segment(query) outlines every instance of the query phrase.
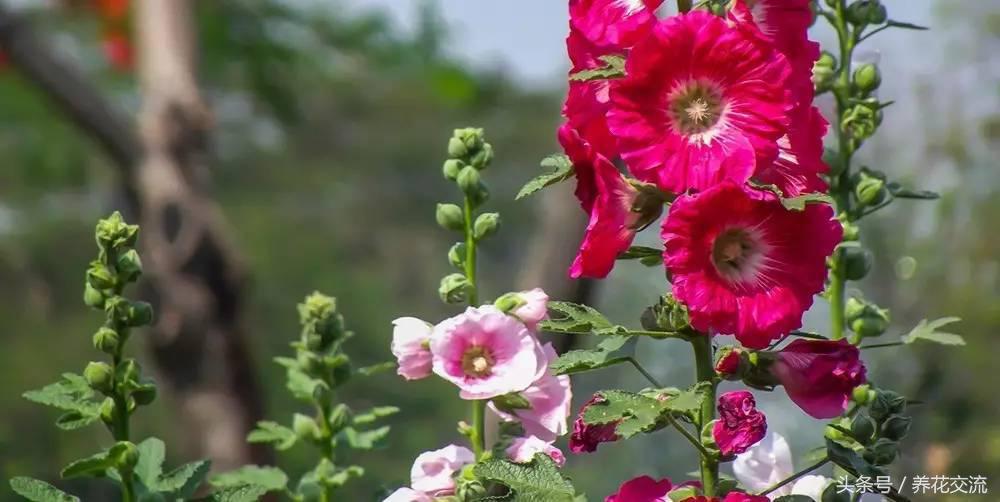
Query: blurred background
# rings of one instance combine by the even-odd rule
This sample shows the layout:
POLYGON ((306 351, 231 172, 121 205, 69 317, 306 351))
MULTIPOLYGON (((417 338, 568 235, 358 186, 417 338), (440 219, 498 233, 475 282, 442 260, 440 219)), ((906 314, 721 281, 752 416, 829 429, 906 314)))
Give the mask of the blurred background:
MULTIPOLYGON (((263 416, 285 422, 300 407, 285 390, 283 369, 271 362, 298 334, 296 303, 314 289, 336 297, 355 337, 348 348, 358 365, 389 360, 390 320, 406 314, 437 321, 455 312, 437 299, 438 279, 450 270, 444 256, 454 237, 434 224, 434 203, 457 198, 439 171, 452 128, 483 126, 498 155, 485 176, 493 196, 487 207, 503 214, 503 230, 485 245, 481 259, 485 297, 542 284, 554 298, 591 302, 617 321, 632 324, 663 290, 663 272, 628 261, 600 284, 572 282, 564 277, 585 221, 567 186, 514 204, 516 189, 538 172, 538 160, 558 150, 554 135, 566 81, 564 0, 274 0, 152 1, 143 9, 125 0, 0 0, 0 320, 0 478, 24 475, 55 481, 61 466, 107 443, 99 431, 61 432, 51 425, 56 414, 19 396, 97 358, 89 339, 102 320, 81 302, 84 269, 95 253, 92 234, 95 221, 116 208, 143 225, 143 254, 149 274, 140 290, 157 308, 159 326, 136 338, 131 347, 164 390, 154 407, 136 417, 138 437, 155 434, 167 439, 171 464, 208 455, 220 471, 250 462, 276 462, 297 478, 313 457, 307 447, 276 455, 242 444, 248 426, 263 416)), ((991 378, 997 368, 991 348, 1000 326, 1000 180, 1000 3, 968 0, 883 0, 892 18, 933 27, 931 32, 888 30, 867 42, 858 56, 882 62, 882 100, 895 100, 876 138, 864 146, 858 160, 913 187, 941 192, 939 202, 901 201, 866 221, 863 240, 878 256, 874 271, 860 286, 867 298, 891 309, 897 335, 923 319, 957 315, 967 348, 882 348, 865 352, 872 380, 923 402, 895 475, 989 475, 991 491, 1000 489, 1000 403, 991 378)), ((350 485, 343 501, 374 501, 379 488, 403 486, 417 453, 459 441, 453 422, 467 412, 450 385, 433 378, 410 384, 390 373, 352 383, 341 397, 356 406, 393 404, 401 407, 387 448, 355 457, 369 475, 350 485)), ((667 432, 648 440, 602 445, 599 454, 568 459, 567 473, 597 501, 637 473, 683 479, 695 468, 685 444, 667 432)), ((819 443, 819 425, 778 394, 757 396, 774 430, 786 435, 798 457, 819 443)), ((685 387, 692 378, 687 345, 664 342, 641 347, 640 359, 662 381, 685 387)), ((575 379, 575 409, 597 388, 645 386, 635 372, 612 369, 575 379)), ((114 500, 102 483, 72 482, 59 485, 87 500, 114 500)), ((818 299, 805 327, 822 332, 827 324, 826 306, 818 299)), ((817 24, 814 37, 826 43, 832 34, 817 24)), ((3 483, 0 500, 17 500, 3 483)))

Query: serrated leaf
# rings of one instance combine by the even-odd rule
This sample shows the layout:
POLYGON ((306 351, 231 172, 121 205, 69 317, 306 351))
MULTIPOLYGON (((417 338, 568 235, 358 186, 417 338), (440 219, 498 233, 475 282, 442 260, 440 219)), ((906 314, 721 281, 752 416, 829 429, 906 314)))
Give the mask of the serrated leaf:
POLYGON ((383 406, 381 407, 375 407, 363 413, 356 414, 351 422, 355 425, 365 425, 373 423, 379 419, 393 415, 400 411, 399 407, 389 406, 383 406))
POLYGON ((627 250, 616 258, 620 260, 639 259, 650 257, 658 257, 662 258, 663 250, 658 248, 643 246, 632 246, 627 250))
POLYGON ((558 357, 550 363, 549 368, 557 375, 565 375, 598 369, 621 363, 627 362, 628 358, 620 350, 633 337, 625 335, 615 335, 604 338, 595 349, 580 349, 568 351, 558 357))
POLYGON ((888 20, 886 24, 888 26, 897 28, 914 30, 918 30, 922 31, 931 29, 929 27, 918 25, 911 23, 892 20, 888 20))
POLYGON ((298 368, 298 361, 293 358, 279 356, 273 358, 273 361, 283 367, 289 369, 298 368))
POLYGON ((820 193, 809 193, 795 197, 787 198, 782 197, 781 200, 782 205, 787 209, 793 211, 803 211, 808 204, 832 204, 833 200, 828 194, 820 193))
POLYGON ((251 465, 247 465, 230 472, 219 474, 212 477, 210 482, 214 487, 223 488, 245 485, 256 485, 268 488, 269 491, 281 490, 285 488, 288 482, 288 477, 282 470, 276 467, 251 465))
POLYGON ((548 306, 549 319, 543 320, 539 325, 543 330, 558 333, 589 333, 606 328, 610 328, 614 326, 603 314, 589 306, 569 302, 551 301, 548 306))
POLYGON ((81 428, 91 424, 99 419, 99 413, 85 414, 79 411, 74 410, 65 413, 56 420, 55 425, 62 430, 73 430, 81 428))
POLYGON ((10 480, 10 485, 14 492, 31 502, 80 502, 80 499, 66 493, 43 481, 26 477, 15 477, 10 480))
POLYGON ((297 442, 297 437, 292 429, 284 426, 272 421, 261 421, 257 423, 257 428, 249 433, 246 440, 251 443, 274 443, 277 450, 285 450, 292 447, 297 442))
POLYGON ((701 406, 706 396, 706 392, 711 385, 709 382, 700 382, 685 390, 675 393, 670 393, 663 402, 665 408, 676 415, 685 416, 693 420, 700 411, 701 406))
POLYGON ((286 372, 287 378, 287 387, 294 397, 303 400, 312 400, 316 386, 321 384, 322 381, 311 377, 297 368, 291 368, 286 372))
POLYGON ((352 449, 370 450, 380 446, 379 444, 388 434, 390 430, 390 426, 384 426, 376 429, 365 431, 359 431, 352 427, 348 427, 341 431, 340 435, 352 449))
POLYGON ((962 320, 957 317, 946 317, 930 321, 925 319, 920 321, 910 332, 902 337, 902 341, 907 344, 920 340, 924 340, 946 345, 965 345, 964 337, 956 334, 940 331, 939 328, 962 320))
POLYGON ((391 370, 396 368, 396 362, 392 361, 387 361, 359 368, 356 372, 363 376, 369 376, 391 370))
POLYGON ((364 468, 356 465, 352 465, 338 471, 329 478, 329 484, 335 488, 340 487, 347 483, 351 479, 360 477, 364 475, 364 468))
POLYGON ((136 465, 134 472, 139 479, 148 487, 155 488, 162 473, 162 466, 165 459, 165 445, 163 441, 157 438, 151 437, 141 442, 136 446, 139 453, 139 459, 136 465))
POLYGON ((114 466, 114 461, 108 456, 107 452, 101 452, 90 457, 73 461, 61 471, 60 476, 65 479, 70 479, 84 476, 93 477, 103 477, 108 469, 114 466))
POLYGON ((885 475, 885 471, 878 467, 872 465, 866 461, 855 451, 827 438, 826 443, 827 455, 833 463, 847 471, 854 476, 863 475, 873 477, 885 475))
POLYGON ((40 389, 29 391, 22 394, 24 398, 37 403, 54 407, 62 410, 79 412, 83 416, 99 415, 100 403, 93 399, 95 395, 93 391, 82 376, 69 373, 65 373, 58 382, 46 386, 40 389))
POLYGON ((266 487, 255 485, 244 485, 224 488, 219 490, 207 497, 199 499, 193 502, 256 502, 269 491, 266 487))
POLYGON ((574 73, 568 78, 572 81, 582 81, 603 80, 625 77, 625 58, 617 55, 605 55, 597 58, 606 64, 602 67, 582 70, 574 73))
POLYGON ((583 413, 583 421, 587 424, 604 424, 618 422, 615 432, 625 440, 640 432, 655 430, 657 426, 661 415, 665 410, 663 403, 654 398, 630 392, 617 390, 608 390, 597 392, 601 399, 589 405, 583 413))
POLYGON ((526 183, 520 190, 514 200, 519 200, 552 185, 568 179, 574 175, 573 165, 568 157, 562 154, 554 154, 542 160, 541 165, 544 168, 550 168, 551 170, 540 175, 526 183))
POLYGON ((170 497, 185 500, 191 497, 197 490, 203 482, 208 474, 211 463, 206 460, 192 462, 183 465, 160 477, 155 486, 156 491, 168 493, 170 497))
POLYGON ((475 466, 474 471, 477 478, 503 484, 513 491, 512 497, 504 499, 519 502, 573 502, 575 498, 575 490, 569 480, 563 477, 554 461, 546 455, 538 453, 530 463, 519 464, 498 458, 491 458, 482 462, 475 466))

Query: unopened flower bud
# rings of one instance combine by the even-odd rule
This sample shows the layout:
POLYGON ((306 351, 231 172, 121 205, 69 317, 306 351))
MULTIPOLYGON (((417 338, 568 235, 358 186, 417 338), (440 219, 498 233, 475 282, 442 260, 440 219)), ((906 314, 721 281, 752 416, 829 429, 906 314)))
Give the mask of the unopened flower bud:
POLYGON ((455 204, 439 203, 436 210, 436 219, 438 224, 442 227, 449 230, 460 231, 464 229, 464 215, 462 209, 455 204))
POLYGON ((881 438, 863 452, 863 458, 870 463, 876 465, 887 465, 892 463, 898 454, 898 443, 889 439, 881 438))
POLYGON ((858 414, 860 415, 855 416, 851 423, 851 435, 859 442, 864 445, 870 444, 873 439, 875 433, 876 427, 875 423, 867 416, 858 414))
POLYGON ((846 279, 854 281, 860 280, 866 277, 872 266, 873 258, 872 253, 868 250, 859 246, 850 246, 841 249, 843 259, 842 261, 845 273, 844 275, 846 279))
POLYGON ((857 225, 852 222, 846 221, 841 221, 843 230, 843 235, 842 240, 846 242, 853 242, 859 240, 860 229, 857 225))
POLYGON ((494 303, 495 307, 502 312, 509 313, 526 304, 526 302, 519 293, 510 292, 512 293, 507 293, 498 298, 494 303))
POLYGON ((119 368, 123 382, 130 382, 134 384, 138 383, 141 377, 141 367, 135 359, 125 359, 119 368))
POLYGON ((125 320, 129 326, 136 327, 148 325, 152 323, 153 319, 153 312, 152 307, 149 303, 142 301, 137 301, 135 302, 130 302, 127 316, 125 320))
POLYGON ((333 434, 336 434, 349 425, 351 421, 351 415, 350 410, 345 404, 338 404, 332 411, 330 414, 329 423, 333 434))
POLYGON ((489 166, 494 156, 494 153, 492 145, 488 143, 484 143, 481 149, 479 150, 471 157, 470 162, 472 166, 479 170, 482 170, 489 166))
POLYGON ((835 68, 836 62, 832 54, 824 51, 816 62, 812 70, 812 81, 816 93, 821 94, 830 90, 833 84, 835 75, 835 68))
POLYGON ((133 282, 138 279, 142 272, 142 263, 139 255, 135 249, 130 249, 118 257, 116 264, 116 269, 121 279, 126 282, 133 282))
POLYGON ((84 369, 83 375, 89 386, 95 390, 106 394, 112 392, 113 388, 114 372, 110 365, 104 362, 90 362, 84 369))
POLYGON ((464 242, 457 242, 448 250, 448 262, 454 267, 462 270, 464 267, 466 256, 466 247, 464 242))
POLYGON ((113 329, 106 327, 102 327, 93 335, 93 344, 96 349, 108 354, 114 354, 118 351, 120 340, 119 334, 113 329))
POLYGON ((847 10, 847 20, 851 23, 858 26, 869 25, 879 25, 886 22, 887 18, 887 13, 886 9, 879 0, 859 0, 850 5, 847 10))
POLYGON ((300 367, 305 373, 314 375, 322 373, 325 368, 322 359, 314 353, 309 351, 299 351, 297 355, 297 361, 300 367))
POLYGON ((135 390, 132 391, 131 396, 137 405, 148 405, 152 403, 157 396, 157 389, 155 385, 151 383, 139 385, 135 390))
POLYGON ((468 500, 470 501, 483 499, 488 493, 488 491, 484 485, 478 480, 465 480, 463 479, 459 481, 456 491, 459 500, 468 500))
POLYGON ((311 441, 316 440, 320 434, 319 428, 313 418, 297 413, 293 417, 293 430, 299 439, 311 441))
POLYGON ((845 312, 851 330, 862 337, 876 337, 882 335, 888 328, 890 321, 890 315, 888 310, 869 303, 862 303, 855 299, 855 303, 850 310, 845 312), (862 305, 859 311, 857 305, 859 302, 862 305))
POLYGON ((113 461, 116 469, 126 472, 131 472, 138 463, 140 455, 136 445, 128 441, 119 441, 109 450, 108 455, 113 461))
POLYGON ((448 154, 450 157, 455 159, 462 158, 468 155, 469 151, 462 139, 458 137, 453 137, 449 139, 448 146, 448 154))
POLYGON ((852 137, 859 140, 864 140, 869 138, 873 135, 879 124, 878 114, 876 110, 865 104, 859 104, 850 108, 841 123, 841 127, 845 130, 850 132, 852 137))
POLYGON ((116 283, 113 273, 105 266, 99 262, 94 261, 89 267, 86 274, 87 282, 95 288, 101 290, 110 289, 114 287, 116 283))
POLYGON ((466 166, 458 174, 456 181, 463 193, 470 195, 478 191, 481 184, 481 177, 478 170, 471 166, 466 166))
POLYGON ((689 315, 686 306, 680 302, 670 293, 661 297, 656 305, 647 308, 643 313, 640 320, 643 327, 647 330, 673 332, 684 330, 689 326, 689 315))
POLYGON ((871 93, 879 87, 881 82, 881 76, 878 67, 873 64, 867 63, 857 68, 853 74, 854 83, 858 90, 866 95, 871 93))
POLYGON ((105 295, 99 290, 93 287, 88 281, 85 286, 85 290, 83 296, 84 303, 89 307, 96 309, 103 309, 105 304, 105 295))
POLYGON ((329 385, 326 382, 320 381, 313 387, 312 394, 312 399, 317 402, 326 402, 330 400, 332 396, 332 391, 329 385))
POLYGON ((852 393, 852 400, 859 405, 865 405, 875 398, 875 391, 872 390, 870 384, 864 384, 856 387, 855 388, 852 393))
POLYGON ((892 415, 883 423, 882 430, 882 436, 895 441, 899 441, 905 438, 910 428, 912 422, 912 418, 900 415, 892 415))
POLYGON ((855 196, 859 203, 865 206, 875 206, 881 204, 887 196, 887 190, 885 187, 885 181, 877 177, 866 175, 863 172, 854 189, 855 196))
POLYGON ((444 277, 441 282, 439 289, 439 295, 444 303, 459 303, 464 302, 467 297, 470 284, 467 278, 463 274, 455 273, 444 277))
POLYGON ((456 180, 459 173, 464 166, 464 163, 459 159, 449 159, 444 162, 443 167, 443 174, 446 179, 452 180, 456 180))
POLYGON ((740 380, 742 352, 739 348, 731 346, 725 346, 720 349, 715 365, 715 370, 719 375, 728 380, 740 380))
POLYGON ((478 216, 474 224, 474 237, 477 241, 493 235, 497 230, 500 224, 500 218, 499 214, 494 212, 495 213, 484 213, 478 216))
POLYGON ((116 211, 107 218, 100 220, 96 226, 95 232, 95 236, 98 246, 105 250, 129 248, 134 247, 138 234, 138 225, 129 225, 125 223, 120 213, 116 211))
POLYGON ((102 421, 106 424, 112 424, 114 419, 115 403, 112 397, 107 397, 102 403, 99 410, 100 416, 102 421))
POLYGON ((870 404, 869 411, 870 416, 878 422, 884 422, 890 415, 897 414, 901 414, 905 411, 906 399, 897 393, 887 390, 877 390, 875 398, 870 404))

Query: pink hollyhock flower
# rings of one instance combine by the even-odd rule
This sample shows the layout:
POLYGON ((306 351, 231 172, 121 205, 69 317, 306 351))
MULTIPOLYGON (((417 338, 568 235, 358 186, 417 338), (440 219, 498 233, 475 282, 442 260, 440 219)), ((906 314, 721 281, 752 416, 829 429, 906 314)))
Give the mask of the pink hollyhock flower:
POLYGON ((605 498, 605 502, 665 502, 669 500, 667 493, 673 488, 669 479, 665 478, 657 481, 646 475, 637 477, 623 483, 615 494, 610 495, 605 498))
POLYGON ((847 408, 854 388, 866 382, 866 368, 861 360, 858 348, 844 340, 832 341, 797 339, 774 354, 774 360, 768 370, 783 385, 791 400, 810 416, 820 419, 839 417, 847 408))
POLYGON ((745 494, 747 493, 733 491, 728 493, 724 498, 714 497, 709 497, 702 495, 686 498, 681 502, 770 502, 767 496, 760 496, 745 494))
POLYGON ((715 369, 718 374, 724 377, 734 376, 738 374, 741 360, 741 351, 736 348, 728 348, 718 359, 715 365, 715 369))
POLYGON ((606 277, 613 267, 618 256, 629 248, 637 231, 656 219, 662 212, 663 202, 659 195, 649 190, 642 191, 631 185, 608 159, 588 146, 574 131, 565 127, 560 130, 560 140, 573 165, 578 179, 577 194, 583 208, 590 213, 590 219, 580 249, 569 270, 570 276, 574 278, 584 277, 601 278, 606 277))
POLYGON ((434 498, 427 494, 413 489, 404 487, 398 489, 391 494, 382 502, 434 502, 434 498))
POLYGON ((712 432, 714 439, 723 455, 727 456, 742 453, 758 442, 765 436, 767 427, 766 418, 763 413, 756 409, 756 404, 753 395, 747 391, 726 392, 720 396, 718 404, 720 419, 715 422, 712 432))
POLYGON ((579 31, 581 35, 594 44, 606 46, 629 47, 633 45, 644 36, 656 21, 655 11, 662 4, 663 0, 569 0, 570 27, 579 31))
POLYGON ((612 422, 604 424, 589 425, 584 422, 583 417, 584 413, 589 406, 593 404, 603 402, 605 399, 596 393, 581 409, 573 425, 573 431, 569 440, 569 450, 575 454, 594 452, 600 443, 616 441, 620 439, 616 432, 616 428, 619 422, 612 422))
MULTIPOLYGON (((587 144, 608 157, 617 157, 617 141, 608 129, 606 117, 610 100, 609 96, 610 80, 578 81, 570 80, 566 99, 561 113, 568 119, 568 126, 578 131, 587 144)), ((569 75, 585 70, 600 68, 606 65, 598 57, 615 53, 617 48, 596 46, 575 30, 571 30, 566 42, 569 55, 572 64, 569 75)))
POLYGON ((441 322, 434 329, 430 344, 433 372, 458 386, 463 399, 487 399, 513 392, 525 390, 545 371, 545 357, 537 340, 521 321, 504 313, 492 306, 469 307, 464 313, 441 322))
POLYGON ((701 331, 734 334, 743 345, 758 349, 766 347, 771 341, 801 326, 801 318, 823 286, 826 275, 825 260, 841 240, 842 227, 833 217, 833 209, 827 204, 809 204, 801 211, 786 210, 775 194, 726 181, 697 194, 681 196, 673 202, 661 230, 665 243, 664 262, 671 275, 674 295, 687 306, 692 326, 701 331))
MULTIPOLYGON (((491 403, 489 408, 507 421, 520 421, 525 433, 550 442, 567 433, 567 417, 570 411, 572 394, 570 377, 566 375, 555 376, 546 371, 526 389, 519 393, 530 405, 530 409, 515 409, 512 414, 501 411, 491 403)), ((543 346, 544 368, 558 356, 550 343, 543 346)))
POLYGON ((789 112, 793 104, 791 95, 785 91, 791 69, 786 59, 767 43, 707 12, 698 10, 672 17, 656 25, 649 36, 632 48, 625 63, 627 76, 614 82, 610 90, 611 104, 607 117, 609 129, 618 140, 618 147, 631 173, 641 180, 656 184, 664 190, 681 193, 691 189, 705 189, 723 180, 742 183, 751 177, 758 165, 769 165, 778 155, 778 140, 786 133, 789 112))
POLYGON ((550 297, 540 288, 533 288, 535 289, 520 292, 518 295, 525 303, 511 312, 523 322, 524 322, 528 329, 534 331, 538 323, 547 317, 547 304, 550 297))
POLYGON ((542 453, 547 455, 561 467, 565 462, 565 458, 562 452, 551 444, 535 436, 515 438, 510 446, 505 451, 510 460, 517 463, 526 463, 531 462, 536 453, 542 453))
POLYGON ((828 124, 817 107, 809 105, 797 107, 791 114, 792 119, 787 134, 778 140, 779 152, 778 156, 772 164, 759 170, 753 178, 762 184, 775 184, 785 196, 792 197, 815 192, 826 192, 827 184, 819 175, 828 172, 828 167, 823 160, 823 139, 827 132, 828 124))
POLYGON ((455 486, 454 476, 463 466, 475 462, 475 457, 472 451, 465 447, 450 445, 441 449, 422 453, 416 459, 411 469, 411 489, 433 496, 448 495, 454 492, 455 486))
POLYGON ((391 350, 398 362, 397 373, 408 380, 421 379, 431 374, 432 364, 432 357, 429 346, 433 326, 419 319, 411 317, 402 317, 394 320, 393 338, 391 344, 391 350))

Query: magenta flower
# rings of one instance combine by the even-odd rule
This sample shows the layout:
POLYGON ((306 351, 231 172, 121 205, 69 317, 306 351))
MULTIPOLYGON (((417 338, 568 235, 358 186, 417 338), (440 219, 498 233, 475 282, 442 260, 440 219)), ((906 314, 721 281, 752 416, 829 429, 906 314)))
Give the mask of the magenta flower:
POLYGON ((570 26, 575 29, 590 42, 598 45, 625 48, 630 47, 642 38, 656 21, 655 11, 662 4, 663 0, 569 0, 570 26))
POLYGON ((813 20, 813 15, 810 5, 810 0, 737 0, 728 14, 730 21, 745 28, 749 28, 764 40, 771 44, 786 57, 793 71, 790 84, 800 103, 812 102, 813 90, 811 79, 813 66, 820 54, 819 43, 809 40, 807 31, 813 20))
POLYGON ((434 497, 422 492, 405 487, 398 489, 388 496, 383 502, 434 502, 434 497))
POLYGON ((433 496, 449 495, 453 493, 455 489, 454 475, 465 465, 475 462, 475 457, 472 451, 465 447, 450 445, 441 449, 422 453, 416 458, 411 470, 411 489, 433 496))
POLYGON ((526 437, 520 437, 513 440, 511 445, 504 451, 510 460, 516 463, 530 463, 537 453, 542 453, 548 455, 557 464, 561 467, 565 462, 565 458, 562 452, 551 444, 535 436, 530 436, 526 437))
POLYGON ((719 356, 715 365, 715 371, 724 378, 734 376, 739 373, 741 358, 741 351, 736 348, 729 348, 719 356))
POLYGON ((627 76, 614 82, 610 90, 611 104, 607 117, 609 129, 618 140, 619 150, 631 173, 641 180, 656 184, 664 190, 679 193, 692 189, 705 189, 723 180, 743 183, 753 175, 757 166, 769 165, 778 155, 778 139, 785 135, 793 99, 785 89, 791 70, 786 58, 764 41, 705 11, 699 10, 672 17, 656 25, 649 36, 632 48, 626 62, 627 76))
POLYGON ((620 439, 615 430, 619 422, 612 422, 604 424, 589 425, 584 422, 583 417, 584 413, 589 406, 593 404, 603 402, 604 398, 596 393, 581 409, 573 425, 573 431, 569 440, 569 447, 571 452, 575 454, 587 453, 596 451, 599 444, 605 442, 613 442, 620 439))
POLYGON ((518 295, 525 303, 513 311, 513 315, 520 319, 527 326, 529 330, 535 331, 537 324, 547 317, 547 304, 550 297, 540 288, 533 288, 535 289, 520 292, 518 295))
POLYGON ((767 427, 765 415, 756 409, 756 404, 753 395, 747 391, 735 391, 722 394, 719 399, 718 406, 720 417, 714 424, 712 432, 713 437, 723 456, 733 455, 742 453, 761 440, 765 436, 767 427))
POLYGON ((397 373, 408 380, 421 379, 431 374, 432 366, 432 357, 429 346, 432 330, 432 326, 422 320, 411 317, 402 317, 393 321, 393 338, 391 344, 391 350, 398 362, 397 373))
POLYGON ((671 275, 674 295, 688 307, 692 326, 701 331, 732 334, 745 346, 759 349, 801 325, 802 316, 812 303, 813 295, 821 291, 826 277, 826 259, 841 240, 842 227, 833 217, 833 210, 828 204, 809 204, 801 211, 786 210, 774 193, 752 189, 730 182, 724 182, 697 194, 680 196, 673 203, 663 225, 662 236, 665 242, 664 262, 671 275))
POLYGON ((761 169, 754 175, 754 179, 762 184, 775 184, 785 196, 792 197, 808 193, 827 191, 827 183, 819 176, 829 170, 823 159, 823 139, 827 132, 828 123, 817 108, 810 105, 798 107, 792 111, 788 133, 778 140, 779 152, 778 156, 772 164, 761 169))
MULTIPOLYGON (((507 421, 520 421, 525 433, 530 436, 535 436, 550 443, 567 432, 567 420, 570 410, 572 394, 570 377, 566 375, 556 376, 547 371, 526 389, 518 393, 530 403, 530 409, 515 409, 512 414, 501 411, 490 402, 490 409, 507 421)), ((550 343, 546 344, 543 349, 545 367, 558 356, 550 343)))
POLYGON ((463 399, 487 399, 508 393, 522 391, 529 387, 545 371, 545 357, 537 340, 521 321, 489 305, 476 308, 469 307, 464 313, 441 322, 434 329, 430 344, 433 372, 458 386, 463 399))
POLYGON ((632 479, 623 483, 615 494, 610 495, 605 498, 605 502, 664 502, 669 500, 667 495, 673 487, 669 479, 665 478, 657 481, 650 477, 644 475, 632 479))
POLYGON ((770 499, 766 496, 751 495, 741 492, 733 491, 726 494, 725 498, 709 497, 702 495, 687 498, 682 500, 681 502, 770 502, 770 499))
POLYGON ((832 341, 797 339, 774 354, 775 359, 769 369, 771 373, 784 387, 791 400, 810 416, 820 419, 839 417, 847 408, 854 388, 866 382, 866 368, 861 360, 858 348, 844 340, 832 341))

